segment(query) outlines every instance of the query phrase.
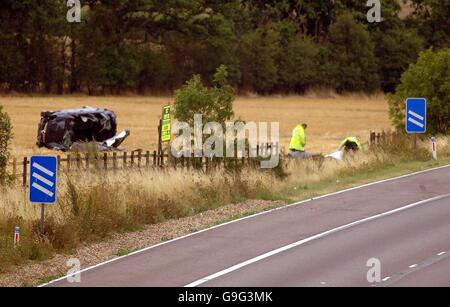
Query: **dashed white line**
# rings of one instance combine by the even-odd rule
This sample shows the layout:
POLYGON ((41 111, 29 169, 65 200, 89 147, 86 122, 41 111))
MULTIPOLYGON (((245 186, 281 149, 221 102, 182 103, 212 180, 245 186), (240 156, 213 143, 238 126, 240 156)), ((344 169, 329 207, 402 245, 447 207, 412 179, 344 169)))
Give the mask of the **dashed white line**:
POLYGON ((385 282, 391 279, 391 277, 385 277, 385 278, 381 280, 384 282, 385 282))
POLYGON ((444 256, 442 255, 446 254, 446 252, 442 252, 436 255, 439 256, 444 256))
POLYGON ((414 265, 410 265, 409 268, 412 268, 410 269, 418 267, 418 264, 412 264, 414 265))

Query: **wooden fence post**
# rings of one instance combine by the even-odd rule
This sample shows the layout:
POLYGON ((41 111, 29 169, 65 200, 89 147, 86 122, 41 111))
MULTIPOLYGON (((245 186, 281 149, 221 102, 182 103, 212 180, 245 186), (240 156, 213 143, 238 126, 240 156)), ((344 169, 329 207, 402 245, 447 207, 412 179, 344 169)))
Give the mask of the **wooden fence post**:
POLYGON ((57 155, 57 167, 58 171, 60 171, 61 165, 61 156, 59 155, 57 155))
POLYGON ((134 157, 135 153, 133 150, 131 153, 131 167, 134 167, 134 157))
POLYGON ((117 152, 113 152, 113 170, 116 171, 117 169, 117 152))
POLYGON ((85 157, 86 170, 89 170, 90 164, 90 155, 91 154, 87 153, 86 152, 85 157))
POLYGON ((206 156, 205 159, 205 168, 207 175, 211 170, 211 163, 210 158, 206 156))
POLYGON ((70 172, 71 164, 71 158, 70 154, 68 155, 67 156, 67 172, 70 172))
POLYGON ((123 168, 125 169, 127 166, 127 152, 124 152, 123 157, 123 168))
POLYGON ((107 171, 108 167, 108 155, 109 154, 105 153, 103 155, 103 162, 104 170, 107 171))
POLYGON ((140 150, 138 153, 138 168, 141 168, 141 157, 142 159, 141 154, 142 153, 140 150))
POLYGON ((157 161, 157 151, 154 151, 153 154, 153 167, 156 167, 157 161))
POLYGON ((146 162, 146 166, 148 169, 150 162, 150 151, 146 151, 146 157, 145 155, 146 162))
POLYGON ((79 153, 77 153, 76 158, 77 165, 77 169, 80 170, 81 168, 81 157, 79 153))
POLYGON ((106 151, 103 155, 103 167, 106 172, 108 169, 108 154, 106 151))
POLYGON ((14 182, 15 182, 17 174, 17 159, 15 158, 13 158, 13 163, 12 167, 13 167, 12 173, 14 182))
POLYGON ((370 136, 370 145, 375 145, 376 139, 376 133, 373 131, 371 131, 370 136))
POLYGON ((189 171, 191 167, 191 153, 190 155, 187 159, 187 170, 189 171))
POLYGON ((26 187, 27 185, 27 172, 28 158, 26 157, 24 157, 23 164, 23 187, 26 187))

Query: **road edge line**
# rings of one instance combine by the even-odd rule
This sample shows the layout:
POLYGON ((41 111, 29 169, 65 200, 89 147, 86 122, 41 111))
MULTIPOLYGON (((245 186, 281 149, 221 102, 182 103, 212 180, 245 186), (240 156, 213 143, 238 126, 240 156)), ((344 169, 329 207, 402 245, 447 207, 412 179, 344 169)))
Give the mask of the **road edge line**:
POLYGON ((281 247, 242 262, 193 282, 183 287, 196 287, 205 283, 223 276, 260 261, 281 253, 310 242, 347 229, 375 220, 401 212, 435 201, 450 197, 450 194, 446 194, 417 202, 403 207, 392 210, 366 218, 349 223, 323 232, 287 245, 281 247))
POLYGON ((450 164, 448 165, 442 166, 416 172, 395 177, 381 180, 346 189, 326 194, 313 198, 304 200, 269 210, 261 212, 224 223, 217 225, 195 232, 176 238, 147 247, 133 252, 123 256, 114 258, 89 267, 88 267, 70 275, 66 275, 46 283, 40 285, 37 287, 44 287, 66 279, 69 277, 86 272, 104 265, 121 260, 128 257, 145 252, 152 249, 184 239, 212 230, 245 220, 278 211, 308 203, 312 201, 329 197, 375 185, 397 180, 414 176, 446 168, 450 168, 450 164))

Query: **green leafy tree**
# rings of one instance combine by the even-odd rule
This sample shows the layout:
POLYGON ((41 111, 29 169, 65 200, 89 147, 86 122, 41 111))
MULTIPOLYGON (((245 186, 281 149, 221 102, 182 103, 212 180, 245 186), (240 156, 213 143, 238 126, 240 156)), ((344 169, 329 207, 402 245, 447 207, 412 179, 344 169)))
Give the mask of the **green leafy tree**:
POLYGON ((401 82, 397 88, 395 94, 389 95, 390 116, 395 126, 400 129, 403 129, 405 124, 405 100, 409 97, 422 97, 427 99, 428 103, 428 108, 427 112, 428 120, 428 125, 427 130, 429 134, 434 134, 439 133, 446 134, 450 133, 450 49, 446 48, 439 51, 434 51, 431 49, 421 53, 417 63, 410 65, 409 69, 402 75, 401 82))
POLYGON ((194 75, 192 79, 187 82, 182 88, 176 91, 175 96, 175 113, 174 115, 177 120, 189 123, 192 127, 195 114, 201 114, 205 122, 213 122, 224 123, 233 117, 233 103, 235 96, 234 90, 229 84, 227 79, 228 75, 227 70, 225 66, 220 66, 215 73, 213 81, 213 87, 209 88, 204 85, 199 75, 194 75))
POLYGON ((450 46, 450 1, 434 0, 411 0, 414 10, 408 21, 408 25, 414 28, 416 28, 426 41, 426 47, 441 48, 450 46))
POLYGON ((279 58, 281 50, 279 43, 279 33, 271 29, 264 29, 260 28, 255 31, 245 34, 242 38, 241 61, 242 87, 247 90, 253 90, 264 94, 269 93, 274 89, 278 82, 278 70, 277 59, 279 58))
POLYGON ((10 119, 7 113, 2 110, 2 106, 0 104, 0 185, 3 185, 8 182, 9 176, 7 173, 7 167, 9 159, 9 143, 12 137, 12 127, 10 119))
POLYGON ((280 59, 280 79, 289 91, 299 92, 302 93, 315 84, 318 79, 319 52, 320 50, 318 46, 310 38, 297 35, 292 41, 288 43, 280 59))
POLYGON ((333 80, 337 91, 340 92, 363 91, 373 92, 379 89, 378 67, 376 58, 374 52, 374 45, 368 32, 363 25, 357 23, 351 14, 346 13, 338 17, 336 22, 331 26, 330 33, 330 41, 329 45, 330 55, 328 59, 328 69, 329 78, 333 80))
POLYGON ((401 26, 396 28, 388 29, 384 31, 377 31, 372 34, 373 40, 375 43, 375 53, 377 57, 379 65, 379 71, 382 89, 386 92, 394 92, 397 85, 399 84, 401 76, 406 70, 410 64, 416 62, 419 54, 423 47, 423 39, 414 31, 407 30, 405 26, 401 26))

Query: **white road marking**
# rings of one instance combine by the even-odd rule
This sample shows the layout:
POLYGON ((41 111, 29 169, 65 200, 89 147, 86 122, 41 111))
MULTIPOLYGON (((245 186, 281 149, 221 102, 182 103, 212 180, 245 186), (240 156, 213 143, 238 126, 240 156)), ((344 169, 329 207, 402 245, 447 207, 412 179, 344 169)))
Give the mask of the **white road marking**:
POLYGON ((391 277, 387 277, 382 280, 384 282, 385 282, 391 279, 391 277))
MULTIPOLYGON (((88 267, 77 272, 74 274, 80 274, 119 260, 154 249, 164 245, 169 244, 212 230, 249 219, 268 214, 281 210, 287 209, 289 208, 306 204, 312 201, 333 196, 376 185, 383 183, 394 181, 442 169, 450 168, 450 165, 446 165, 400 176, 368 183, 358 186, 343 190, 323 195, 291 204, 270 210, 251 215, 238 219, 221 224, 208 228, 183 236, 167 241, 141 249, 129 254, 111 259, 92 266, 88 267)), ((57 282, 67 279, 68 275, 51 281, 50 282, 39 285, 39 287, 44 287, 57 282)))
POLYGON ((38 184, 37 183, 33 183, 32 186, 33 187, 38 190, 47 195, 50 197, 53 197, 54 193, 45 188, 38 184))
POLYGON ((438 256, 442 256, 446 254, 446 252, 442 252, 438 254, 436 255, 438 256))
POLYGON ((54 183, 47 179, 36 173, 33 173, 32 176, 33 177, 42 182, 51 187, 53 187, 54 183))
POLYGON ((55 173, 47 169, 39 164, 35 162, 34 162, 32 166, 33 167, 39 170, 49 176, 52 177, 56 174, 55 173))
POLYGON ((414 265, 410 265, 409 268, 412 268, 410 269, 418 267, 418 264, 412 264, 414 265))
POLYGON ((342 226, 329 230, 287 245, 240 263, 218 272, 195 281, 185 286, 186 287, 195 287, 230 273, 252 264, 273 256, 315 240, 319 239, 337 232, 377 219, 391 215, 431 202, 449 197, 450 197, 450 193, 418 202, 396 209, 353 222, 342 226))

